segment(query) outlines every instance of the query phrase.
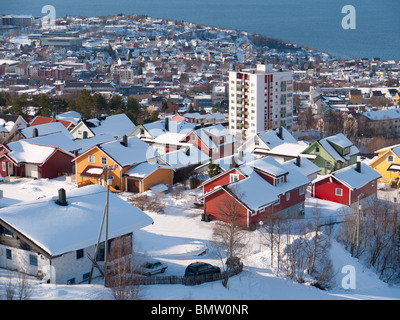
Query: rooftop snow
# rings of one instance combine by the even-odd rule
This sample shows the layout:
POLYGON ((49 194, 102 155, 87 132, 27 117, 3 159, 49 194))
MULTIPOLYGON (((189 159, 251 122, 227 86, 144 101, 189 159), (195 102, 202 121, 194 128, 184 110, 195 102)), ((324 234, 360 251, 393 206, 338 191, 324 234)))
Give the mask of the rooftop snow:
MULTIPOLYGON (((67 207, 56 204, 57 196, 19 204, 0 209, 0 218, 22 233, 51 255, 53 256, 88 247, 96 244, 106 200, 106 189, 99 185, 91 185, 67 192, 67 207)), ((110 193, 108 237, 110 239, 132 232, 149 225, 153 222, 151 218, 134 206, 110 193)), ((104 242, 104 231, 102 239, 104 242)))

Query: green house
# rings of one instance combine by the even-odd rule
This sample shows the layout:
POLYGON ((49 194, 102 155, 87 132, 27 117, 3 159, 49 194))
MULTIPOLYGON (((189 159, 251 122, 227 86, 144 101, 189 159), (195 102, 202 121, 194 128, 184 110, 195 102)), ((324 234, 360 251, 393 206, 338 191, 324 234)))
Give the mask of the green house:
POLYGON ((356 163, 357 161, 357 157, 360 153, 359 149, 344 135, 340 133, 314 142, 301 153, 303 154, 307 154, 309 158, 313 160, 314 164, 321 168, 320 174, 327 174, 356 163))

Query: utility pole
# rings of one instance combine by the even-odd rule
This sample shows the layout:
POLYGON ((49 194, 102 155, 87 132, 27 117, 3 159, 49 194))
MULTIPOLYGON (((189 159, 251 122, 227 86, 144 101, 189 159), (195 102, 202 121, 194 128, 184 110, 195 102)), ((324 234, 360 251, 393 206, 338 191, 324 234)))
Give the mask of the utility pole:
POLYGON ((95 249, 95 253, 93 258, 91 272, 89 280, 89 284, 91 284, 93 273, 95 263, 102 232, 104 223, 105 221, 105 240, 104 263, 104 275, 103 273, 104 281, 104 285, 106 285, 107 277, 107 271, 108 249, 108 229, 109 207, 109 199, 110 185, 112 185, 112 177, 110 173, 118 168, 118 165, 113 166, 112 165, 108 166, 103 166, 103 174, 105 174, 107 183, 107 191, 106 202, 104 210, 100 229, 95 249))
POLYGON ((106 203, 106 207, 105 211, 106 211, 105 242, 104 264, 104 284, 106 287, 107 275, 107 270, 108 250, 108 229, 109 209, 109 198, 110 186, 112 183, 112 177, 110 174, 110 172, 117 169, 119 165, 111 166, 105 166, 103 169, 106 174, 107 182, 107 192, 106 203))

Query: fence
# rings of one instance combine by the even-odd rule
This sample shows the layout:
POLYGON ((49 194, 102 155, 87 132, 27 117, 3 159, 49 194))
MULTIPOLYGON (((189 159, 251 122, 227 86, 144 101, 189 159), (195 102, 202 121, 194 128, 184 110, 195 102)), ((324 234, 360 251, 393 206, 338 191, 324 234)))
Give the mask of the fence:
POLYGON ((201 283, 216 281, 225 279, 226 277, 230 277, 238 274, 243 271, 243 264, 239 264, 241 265, 236 266, 231 270, 213 274, 208 274, 196 276, 151 276, 147 277, 145 276, 135 277, 131 280, 133 285, 150 285, 171 284, 192 285, 190 286, 196 285, 203 284, 201 283))

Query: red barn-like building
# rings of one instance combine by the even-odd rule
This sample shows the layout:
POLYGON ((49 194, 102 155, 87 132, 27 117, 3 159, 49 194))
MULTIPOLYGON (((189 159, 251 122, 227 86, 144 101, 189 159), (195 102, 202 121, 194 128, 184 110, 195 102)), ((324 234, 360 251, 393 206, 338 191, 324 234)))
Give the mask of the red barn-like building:
POLYGON ((358 161, 356 164, 342 169, 321 177, 313 181, 312 194, 317 198, 331 201, 347 205, 350 205, 358 201, 372 196, 376 196, 377 192, 377 181, 381 176, 380 174, 366 164, 358 161))
POLYGON ((211 220, 221 220, 229 223, 231 218, 227 212, 235 213, 237 223, 245 227, 251 227, 266 219, 270 214, 277 213, 291 215, 298 215, 304 213, 305 190, 310 181, 307 177, 294 167, 279 163, 271 157, 267 157, 244 164, 238 167, 234 167, 210 179, 203 184, 204 195, 199 199, 204 199, 204 214, 208 215, 211 220))
POLYGON ((14 176, 38 178, 53 178, 65 174, 71 174, 73 171, 73 163, 74 155, 59 148, 34 144, 21 140, 0 146, 0 172, 2 176, 14 176))

